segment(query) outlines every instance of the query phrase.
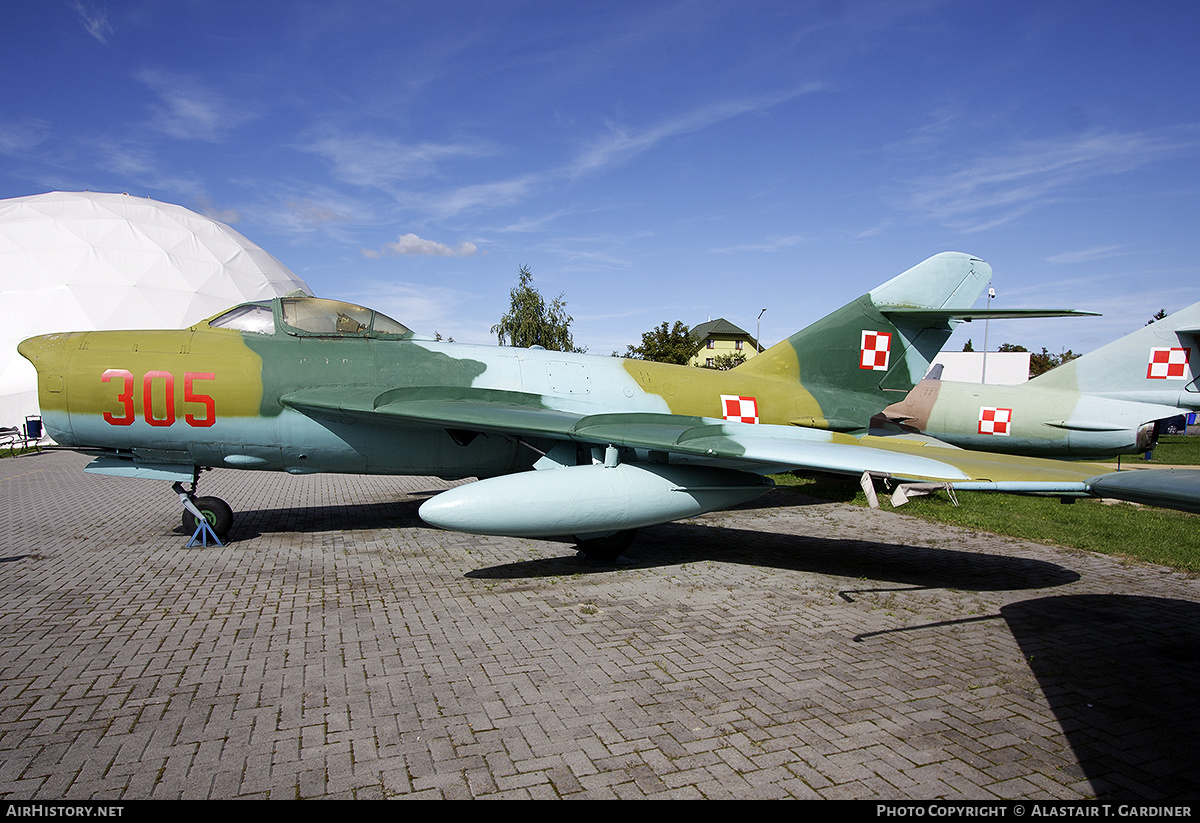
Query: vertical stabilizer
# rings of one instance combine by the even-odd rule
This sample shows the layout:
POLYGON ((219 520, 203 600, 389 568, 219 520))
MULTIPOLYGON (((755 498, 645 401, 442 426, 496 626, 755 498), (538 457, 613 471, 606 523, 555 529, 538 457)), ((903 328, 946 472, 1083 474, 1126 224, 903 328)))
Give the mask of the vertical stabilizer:
POLYGON ((819 400, 829 419, 860 420, 864 428, 872 415, 897 398, 896 392, 908 392, 920 379, 957 324, 951 315, 972 307, 991 279, 991 267, 979 258, 958 252, 943 252, 920 263, 738 367, 747 372, 799 381, 819 400))
POLYGON ((1062 365, 1030 381, 1029 386, 1076 390, 1085 394, 1195 409, 1200 408, 1200 303, 1196 303, 1083 356, 1062 365))

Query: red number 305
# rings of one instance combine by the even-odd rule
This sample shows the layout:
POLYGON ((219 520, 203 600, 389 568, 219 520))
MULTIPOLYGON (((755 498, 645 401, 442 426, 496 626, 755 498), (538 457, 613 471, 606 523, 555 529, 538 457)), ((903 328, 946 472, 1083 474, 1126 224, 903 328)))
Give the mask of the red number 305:
MULTIPOLYGON (((176 421, 175 404, 175 377, 169 372, 156 370, 147 372, 142 379, 142 406, 143 418, 149 425, 159 427, 171 426, 176 421), (155 417, 154 400, 161 390, 163 416, 155 417)), ((101 382, 122 381, 122 388, 116 399, 124 408, 121 417, 111 412, 103 412, 103 419, 111 425, 129 426, 135 421, 134 392, 135 378, 130 371, 123 369, 108 369, 101 376, 101 382)), ((211 427, 216 420, 214 399, 208 395, 194 393, 194 380, 215 380, 215 374, 187 372, 184 376, 184 402, 200 404, 205 415, 198 417, 190 411, 184 415, 187 424, 194 427, 211 427)))

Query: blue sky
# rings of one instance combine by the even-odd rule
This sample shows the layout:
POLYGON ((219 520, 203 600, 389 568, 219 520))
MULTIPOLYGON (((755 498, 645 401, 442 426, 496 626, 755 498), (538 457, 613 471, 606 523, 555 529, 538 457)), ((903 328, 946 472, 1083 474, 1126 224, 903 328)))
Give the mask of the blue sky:
MULTIPOLYGON (((1074 307, 1103 312, 1104 318, 993 322, 988 342, 1087 351, 1142 326, 1159 307, 1172 312, 1200 299, 1200 4, 1192 2, 895 2, 891 0, 608 2, 252 2, 141 0, 46 0, 7 4, 0 36, 0 198, 63 190, 122 191, 186 206, 229 223, 306 279, 317 294, 371 304, 422 332, 487 343, 523 264, 545 296, 565 295, 577 343, 600 355, 623 350, 663 320, 696 324, 721 315, 753 332, 761 308, 763 341, 771 344, 932 254, 949 249, 979 255, 993 265, 999 307, 1074 307)), ((948 348, 982 344, 982 325, 958 330, 948 348)))

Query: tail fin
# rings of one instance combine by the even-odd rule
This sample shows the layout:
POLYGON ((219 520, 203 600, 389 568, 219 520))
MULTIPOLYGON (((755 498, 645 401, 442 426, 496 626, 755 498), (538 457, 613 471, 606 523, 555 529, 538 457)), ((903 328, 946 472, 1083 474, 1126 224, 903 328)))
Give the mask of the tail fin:
POLYGON ((1082 393, 1183 408, 1200 409, 1200 303, 1196 303, 1033 379, 1030 383, 1039 386, 1076 389, 1082 393))
POLYGON ((900 396, 891 392, 908 392, 921 378, 958 323, 974 315, 971 308, 991 279, 991 267, 978 257, 956 252, 943 252, 920 263, 743 364, 738 371, 798 380, 817 397, 827 416, 825 421, 805 420, 794 423, 845 430, 865 428, 871 416, 900 396))

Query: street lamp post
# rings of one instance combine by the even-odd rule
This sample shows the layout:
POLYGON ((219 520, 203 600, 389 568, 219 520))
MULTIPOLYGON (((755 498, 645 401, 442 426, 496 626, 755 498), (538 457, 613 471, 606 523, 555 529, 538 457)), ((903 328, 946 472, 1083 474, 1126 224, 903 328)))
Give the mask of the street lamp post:
MULTIPOLYGON (((985 329, 984 348, 982 365, 981 380, 982 385, 986 383, 986 368, 988 349, 988 341, 989 319, 985 317, 985 329)), ((990 302, 996 295, 994 288, 988 287, 987 307, 990 311, 990 302)))

